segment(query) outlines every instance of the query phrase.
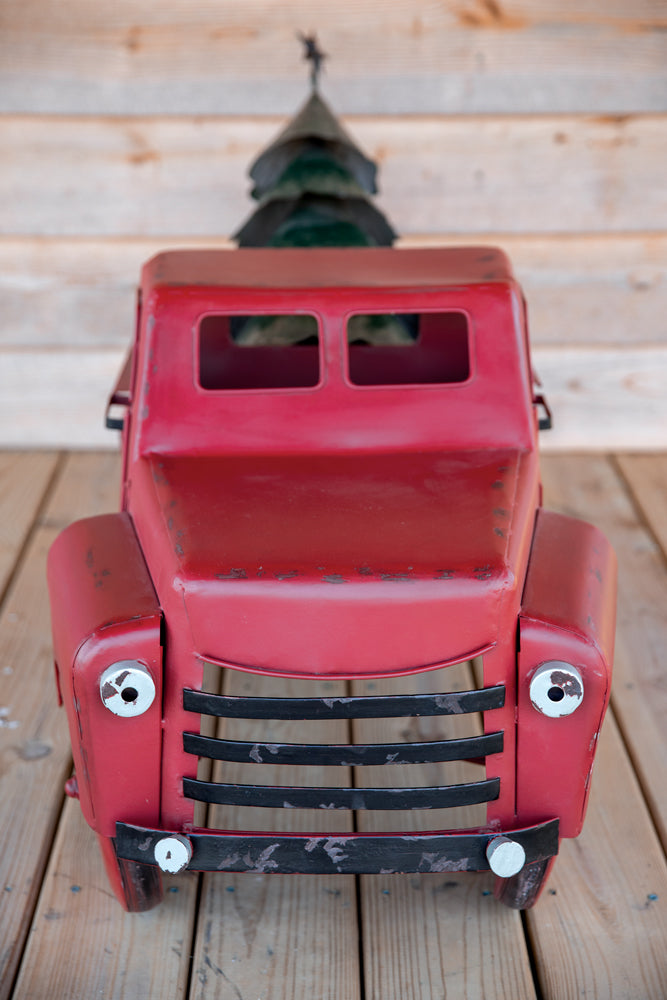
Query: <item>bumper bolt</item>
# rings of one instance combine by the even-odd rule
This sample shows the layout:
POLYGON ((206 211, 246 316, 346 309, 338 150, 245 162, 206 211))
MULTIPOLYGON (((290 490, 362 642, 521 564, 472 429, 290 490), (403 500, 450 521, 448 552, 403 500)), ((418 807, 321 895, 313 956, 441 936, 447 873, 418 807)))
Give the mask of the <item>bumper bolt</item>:
POLYGON ((486 856, 492 872, 502 878, 509 878, 519 873, 524 866, 526 858, 525 851, 521 844, 503 836, 497 836, 488 843, 486 850, 486 856))
POLYGON ((183 871, 188 865, 192 857, 193 850, 190 840, 184 836, 177 834, 162 838, 156 843, 154 849, 154 859, 162 871, 171 874, 177 874, 183 871))

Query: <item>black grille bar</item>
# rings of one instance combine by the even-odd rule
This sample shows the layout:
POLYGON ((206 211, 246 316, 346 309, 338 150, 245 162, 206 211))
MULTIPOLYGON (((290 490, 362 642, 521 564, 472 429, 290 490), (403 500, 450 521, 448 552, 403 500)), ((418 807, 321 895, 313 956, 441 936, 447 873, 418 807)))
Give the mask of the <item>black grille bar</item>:
MULTIPOLYGON (((292 834, 231 833, 222 831, 196 832, 188 835, 194 849, 188 869, 195 871, 329 874, 333 873, 388 874, 392 873, 489 871, 486 848, 498 831, 476 831, 432 832, 413 834, 292 834)), ((117 823, 115 845, 119 857, 150 865, 155 863, 154 852, 156 844, 169 832, 117 823)), ((524 847, 527 865, 550 858, 559 852, 559 825, 557 819, 532 827, 502 831, 524 847)))
POLYGON ((400 695, 375 697, 291 698, 241 697, 217 695, 185 688, 183 694, 183 705, 187 711, 219 717, 253 719, 317 720, 328 719, 383 718, 459 715, 486 711, 503 707, 505 698, 505 689, 502 684, 494 687, 477 690, 439 694, 400 695))
POLYGON ((503 751, 503 732, 498 732, 477 737, 421 743, 322 745, 258 743, 216 739, 191 733, 183 733, 183 748, 188 753, 216 760, 252 763, 303 765, 348 766, 407 764, 454 761, 480 758, 503 751))
POLYGON ((447 808, 470 805, 495 800, 499 794, 499 779, 495 778, 479 782, 444 786, 409 788, 303 787, 223 784, 183 778, 183 790, 185 797, 216 804, 285 808, 401 810, 447 808))

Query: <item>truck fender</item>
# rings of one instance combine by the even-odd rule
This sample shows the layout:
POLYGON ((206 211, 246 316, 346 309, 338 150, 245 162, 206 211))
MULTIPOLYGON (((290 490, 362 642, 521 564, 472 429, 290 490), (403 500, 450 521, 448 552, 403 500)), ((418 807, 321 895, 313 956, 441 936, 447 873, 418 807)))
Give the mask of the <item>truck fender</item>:
POLYGON ((586 809, 596 745, 610 693, 615 627, 616 559, 608 540, 599 530, 582 521, 540 509, 537 516, 520 615, 517 690, 517 811, 525 822, 560 817, 560 836, 573 837, 580 832, 586 809), (543 699, 552 698, 553 706, 543 699), (562 698, 564 707, 556 707, 562 698))
POLYGON ((161 610, 128 513, 115 513, 77 521, 60 534, 49 551, 47 574, 52 610, 52 627, 58 688, 67 712, 81 809, 88 823, 102 836, 114 836, 116 821, 146 822, 159 820, 162 695, 161 610), (130 669, 112 669, 105 688, 102 675, 116 664, 124 664, 130 669), (117 678, 137 679, 135 686, 118 687, 117 678))

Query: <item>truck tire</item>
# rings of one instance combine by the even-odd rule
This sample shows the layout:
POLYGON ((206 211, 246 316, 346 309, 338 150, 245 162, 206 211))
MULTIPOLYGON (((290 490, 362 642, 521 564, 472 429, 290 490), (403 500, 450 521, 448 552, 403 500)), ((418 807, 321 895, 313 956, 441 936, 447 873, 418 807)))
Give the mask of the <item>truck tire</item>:
POLYGON ((112 888, 117 898, 127 912, 143 912, 151 909, 161 902, 163 895, 161 872, 157 867, 117 857, 114 839, 106 837, 98 836, 107 874, 112 888))
POLYGON ((509 878, 496 878, 494 890, 495 897, 510 908, 521 910, 529 909, 535 904, 545 884, 553 864, 554 858, 548 858, 528 864, 517 874, 509 878))

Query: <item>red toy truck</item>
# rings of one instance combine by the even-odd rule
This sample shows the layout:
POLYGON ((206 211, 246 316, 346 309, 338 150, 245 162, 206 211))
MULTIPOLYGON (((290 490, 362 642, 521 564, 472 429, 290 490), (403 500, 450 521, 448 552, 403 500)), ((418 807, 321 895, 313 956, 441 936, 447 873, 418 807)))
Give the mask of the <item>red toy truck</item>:
POLYGON ((563 837, 576 837, 583 822, 596 741, 609 697, 615 610, 615 560, 607 540, 590 525, 542 509, 537 443, 541 398, 535 395, 522 295, 503 252, 488 248, 420 249, 181 250, 158 255, 143 268, 135 347, 111 402, 122 407, 122 511, 75 522, 54 542, 48 566, 58 687, 68 714, 77 777, 69 786, 100 841, 112 886, 126 909, 146 909, 160 900, 162 871, 383 872, 494 871, 499 898, 517 908, 533 905, 563 837), (195 802, 240 806, 389 810, 438 809, 486 802, 486 822, 482 827, 339 833, 213 829, 193 823, 195 802), (482 712, 483 734, 464 739, 351 744, 250 743, 211 736, 202 719, 224 718, 323 720, 340 720, 450 717, 482 712), (228 782, 197 778, 203 760, 288 763, 296 776, 301 765, 421 764, 463 759, 485 764, 480 781, 422 787, 312 787, 228 782), (204 687, 204 666, 286 678, 331 680, 403 677, 406 694, 338 697, 249 697, 224 695, 204 687), (470 690, 415 693, 417 676, 476 658, 484 679, 470 690))

